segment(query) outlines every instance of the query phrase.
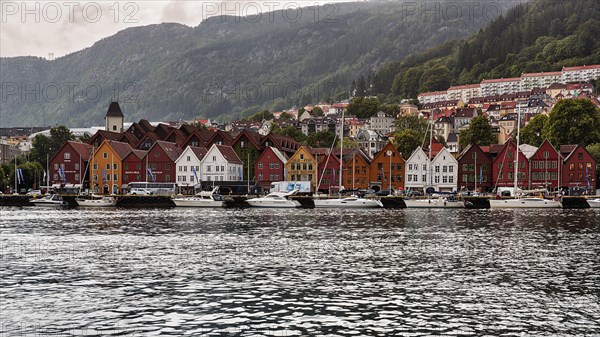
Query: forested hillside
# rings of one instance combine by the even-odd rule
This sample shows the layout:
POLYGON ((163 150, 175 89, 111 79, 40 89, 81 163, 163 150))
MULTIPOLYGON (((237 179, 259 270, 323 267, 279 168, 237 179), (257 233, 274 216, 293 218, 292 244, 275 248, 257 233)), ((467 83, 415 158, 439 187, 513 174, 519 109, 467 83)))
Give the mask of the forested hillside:
POLYGON ((496 19, 488 26, 464 40, 448 42, 405 60, 386 64, 372 78, 372 94, 387 94, 392 97, 413 98, 421 92, 444 90, 450 86, 479 82, 483 79, 510 77, 518 77, 524 72, 558 71, 565 66, 600 64, 600 2, 593 0, 558 1, 552 0, 537 0, 530 3, 520 4, 496 19))
MULTIPOLYGON (((214 17, 193 28, 177 24, 163 24, 128 29, 97 42, 91 47, 51 61, 32 57, 0 58, 0 75, 2 79, 3 100, 0 110, 0 125, 4 127, 17 125, 42 126, 61 124, 76 126, 100 124, 111 99, 118 99, 129 121, 142 118, 166 120, 188 119, 196 116, 229 119, 246 116, 266 108, 275 110, 331 97, 340 98, 349 93, 352 79, 374 72, 383 64, 414 55, 447 41, 466 37, 489 23, 489 15, 476 12, 473 19, 423 15, 419 10, 408 11, 405 2, 378 2, 345 3, 302 9, 300 17, 292 19, 282 11, 269 15, 262 15, 259 20, 229 17, 214 17)), ((497 2, 504 10, 513 3, 497 2)), ((418 9, 419 2, 410 2, 418 9)))

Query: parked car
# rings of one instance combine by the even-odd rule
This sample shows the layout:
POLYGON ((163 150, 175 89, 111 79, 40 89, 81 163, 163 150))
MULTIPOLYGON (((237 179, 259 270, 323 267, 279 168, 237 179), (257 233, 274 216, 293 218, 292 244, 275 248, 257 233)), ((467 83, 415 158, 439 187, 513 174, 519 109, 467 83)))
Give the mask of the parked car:
POLYGON ((421 196, 425 195, 424 194, 423 191, 419 190, 411 190, 406 192, 406 195, 410 197, 421 196))
POLYGON ((152 195, 152 193, 150 190, 143 188, 133 188, 127 193, 130 195, 152 195))

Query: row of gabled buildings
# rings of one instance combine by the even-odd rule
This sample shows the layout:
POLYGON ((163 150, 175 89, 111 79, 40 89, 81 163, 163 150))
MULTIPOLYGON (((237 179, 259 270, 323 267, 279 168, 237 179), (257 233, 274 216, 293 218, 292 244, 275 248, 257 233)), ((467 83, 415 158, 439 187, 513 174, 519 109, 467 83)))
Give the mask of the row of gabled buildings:
MULTIPOLYGON (((547 141, 538 148, 521 144, 517 155, 514 145, 510 139, 503 144, 484 147, 471 145, 456 158, 450 149, 434 141, 430 150, 417 148, 406 160, 389 141, 378 148, 374 144, 356 149, 333 150, 326 148, 311 148, 301 145, 292 139, 274 134, 263 135, 246 130, 233 134, 220 130, 212 130, 184 124, 178 128, 161 124, 154 126, 142 119, 121 132, 99 131, 86 143, 68 141, 51 160, 50 179, 57 185, 79 184, 83 181, 86 186, 104 192, 120 192, 127 183, 143 181, 174 182, 181 186, 190 187, 202 182, 229 181, 252 181, 256 187, 268 188, 272 182, 285 180, 298 181, 311 181, 314 190, 325 192, 337 189, 341 177, 344 188, 367 189, 432 189, 441 191, 476 190, 488 191, 499 186, 512 186, 514 156, 519 155, 519 183, 527 188, 545 186, 549 188, 578 186, 595 188, 595 161, 582 146, 562 146, 557 151, 547 141)), ((123 117, 117 102, 108 107, 106 129, 118 129, 123 117)))
POLYGON ((313 191, 330 192, 338 190, 340 176, 343 188, 350 189, 399 190, 472 191, 489 192, 499 187, 512 187, 514 182, 514 166, 518 155, 518 184, 521 189, 545 188, 551 190, 561 187, 589 189, 590 193, 596 189, 595 170, 596 162, 582 145, 565 145, 556 150, 547 140, 539 147, 522 144, 517 152, 515 143, 510 140, 501 145, 484 146, 470 145, 456 158, 441 144, 434 142, 431 151, 419 147, 405 160, 390 141, 374 158, 359 149, 334 150, 301 146, 290 156, 273 146, 265 147, 254 163, 255 176, 243 177, 243 170, 246 165, 231 146, 214 144, 209 148, 189 146, 183 149, 173 143, 159 140, 147 151, 134 149, 127 143, 105 139, 97 149, 90 144, 68 141, 50 161, 53 184, 76 184, 82 181, 94 191, 108 193, 119 193, 131 182, 155 181, 176 183, 180 186, 190 188, 201 183, 214 183, 252 181, 253 186, 268 189, 273 181, 310 181, 313 191))

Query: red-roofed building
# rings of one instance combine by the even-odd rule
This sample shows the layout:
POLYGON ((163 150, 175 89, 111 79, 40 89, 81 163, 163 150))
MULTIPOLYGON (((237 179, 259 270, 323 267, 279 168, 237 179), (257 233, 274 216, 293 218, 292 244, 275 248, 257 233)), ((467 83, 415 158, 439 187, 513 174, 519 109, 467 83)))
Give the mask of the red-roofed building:
POLYGON ((288 159, 287 155, 283 152, 272 146, 267 146, 255 163, 256 182, 259 187, 263 189, 269 189, 272 182, 282 181, 285 180, 285 165, 288 159))
POLYGON ((533 155, 529 158, 530 182, 528 189, 545 188, 551 191, 559 186, 559 180, 562 161, 562 158, 559 153, 548 140, 544 140, 544 141, 533 155))
POLYGON ((587 189, 593 194, 597 187, 597 183, 595 175, 596 162, 586 148, 580 145, 568 145, 566 146, 561 146, 561 152, 571 150, 566 156, 564 160, 564 164, 562 172, 562 181, 561 186, 571 188, 575 188, 577 187, 587 189))
POLYGON ((63 186, 68 185, 76 185, 81 188, 81 184, 87 184, 89 180, 89 175, 86 174, 86 169, 94 148, 91 145, 84 143, 72 141, 66 141, 59 151, 51 158, 49 162, 50 170, 48 180, 50 184, 55 185, 59 184, 63 186))
POLYGON ((480 146, 476 144, 471 144, 462 151, 457 160, 458 162, 458 189, 461 191, 470 191, 487 192, 491 191, 493 187, 492 170, 493 160, 489 153, 489 146, 480 146))
MULTIPOLYGON (((514 187, 514 178, 516 155, 517 155, 516 144, 512 142, 512 138, 503 143, 503 148, 498 154, 493 163, 493 179, 495 183, 495 186, 502 187, 514 187)), ((528 159, 522 151, 518 151, 518 173, 519 175, 517 184, 520 189, 528 189, 529 184, 528 167, 528 159)))
POLYGON ((163 141, 157 140, 147 152, 144 160, 147 164, 148 181, 161 182, 176 182, 176 173, 175 160, 180 156, 183 151, 177 144, 163 141))
POLYGON ((132 149, 132 151, 127 155, 125 157, 122 162, 123 166, 123 170, 122 174, 123 178, 123 185, 128 184, 132 182, 145 182, 146 176, 146 168, 144 160, 146 156, 146 151, 136 149, 132 149))

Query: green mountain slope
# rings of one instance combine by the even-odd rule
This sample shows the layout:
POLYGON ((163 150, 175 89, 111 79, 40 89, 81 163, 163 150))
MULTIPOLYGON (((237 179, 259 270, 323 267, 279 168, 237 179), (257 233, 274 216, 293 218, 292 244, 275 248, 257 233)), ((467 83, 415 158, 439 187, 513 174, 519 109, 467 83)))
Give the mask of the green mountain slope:
POLYGON ((593 0, 574 0, 570 1, 538 0, 531 3, 521 4, 496 19, 484 29, 462 41, 452 41, 405 60, 386 64, 373 76, 373 93, 413 98, 421 92, 444 90, 450 86, 479 82, 483 79, 509 77, 518 77, 524 72, 558 71, 564 66, 600 64, 600 2, 593 0))
POLYGON ((429 17, 407 9, 402 2, 365 2, 338 4, 303 10, 299 20, 286 19, 282 12, 261 16, 259 20, 228 17, 214 17, 193 28, 177 24, 163 24, 128 29, 97 42, 91 47, 52 61, 32 57, 0 58, 3 100, 0 109, 0 126, 65 124, 72 127, 101 123, 110 99, 118 99, 129 121, 141 118, 174 120, 199 116, 229 119, 249 114, 262 108, 282 109, 294 104, 303 104, 314 100, 343 95, 350 90, 350 82, 359 75, 371 73, 385 63, 403 59, 444 42, 467 36, 489 22, 489 15, 475 14, 474 19, 429 17))

